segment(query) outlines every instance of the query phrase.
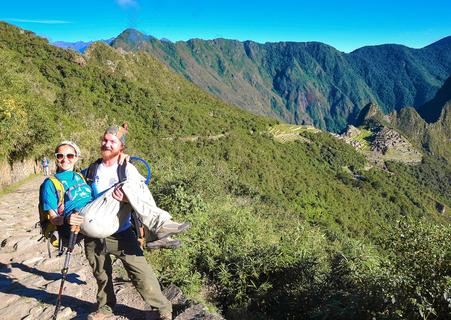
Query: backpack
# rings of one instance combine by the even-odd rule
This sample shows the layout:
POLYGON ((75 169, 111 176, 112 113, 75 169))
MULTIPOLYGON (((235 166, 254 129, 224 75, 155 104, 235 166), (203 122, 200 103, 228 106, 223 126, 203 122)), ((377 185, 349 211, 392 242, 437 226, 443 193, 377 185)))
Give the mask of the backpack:
MULTIPOLYGON (((136 213, 137 212, 131 211, 131 222, 138 241, 142 247, 144 246, 146 237, 145 233, 145 229, 140 218, 136 213)), ((95 179, 98 167, 102 163, 102 159, 98 159, 98 160, 91 164, 86 171, 85 176, 87 183, 91 186, 95 179)), ((117 172, 118 179, 120 183, 126 180, 126 168, 127 162, 125 162, 121 165, 118 165, 117 172)), ((144 160, 140 158, 136 157, 130 157, 130 161, 138 161, 142 162, 145 166, 147 170, 146 184, 150 182, 151 170, 149 164, 144 160)))
MULTIPOLYGON (((49 212, 44 210, 43 206, 44 202, 42 198, 42 193, 44 186, 46 180, 50 180, 53 184, 57 192, 58 203, 57 212, 58 215, 62 215, 64 210, 64 198, 66 191, 61 181, 54 175, 48 178, 40 185, 38 209, 39 213, 39 222, 42 237, 38 240, 44 239, 48 240, 48 249, 49 257, 51 257, 51 246, 59 248, 61 253, 62 247, 61 247, 63 241, 59 241, 60 237, 58 230, 58 226, 54 225, 50 222, 50 216, 49 212)), ((73 172, 78 175, 85 181, 84 176, 77 172, 73 172)))

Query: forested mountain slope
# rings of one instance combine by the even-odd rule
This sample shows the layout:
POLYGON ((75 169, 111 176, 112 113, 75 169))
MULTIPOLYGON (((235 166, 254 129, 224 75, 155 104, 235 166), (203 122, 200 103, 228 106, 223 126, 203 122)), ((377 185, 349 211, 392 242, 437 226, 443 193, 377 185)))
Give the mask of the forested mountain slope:
POLYGON ((451 73, 451 37, 445 38, 422 49, 414 49, 399 45, 385 45, 364 47, 347 54, 325 44, 314 42, 297 43, 293 42, 267 43, 261 44, 250 41, 243 42, 225 39, 205 40, 195 39, 173 43, 145 35, 133 29, 127 29, 112 41, 112 46, 130 51, 143 50, 149 52, 183 76, 224 100, 257 114, 263 114, 294 124, 312 124, 317 127, 331 131, 339 131, 345 128, 346 124, 353 121, 362 107, 371 102, 378 104, 385 113, 400 109, 407 106, 419 107, 432 98, 451 73))

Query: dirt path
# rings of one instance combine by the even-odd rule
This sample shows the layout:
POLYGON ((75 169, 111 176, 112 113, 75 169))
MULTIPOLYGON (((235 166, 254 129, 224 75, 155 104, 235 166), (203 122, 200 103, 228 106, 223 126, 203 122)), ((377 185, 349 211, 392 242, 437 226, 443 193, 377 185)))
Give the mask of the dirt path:
MULTIPOLYGON (((0 197, 0 319, 7 320, 28 319, 51 319, 53 314, 61 277, 61 269, 64 262, 64 256, 56 257, 56 250, 52 258, 48 256, 46 242, 40 240, 39 227, 35 226, 38 219, 37 207, 39 187, 44 178, 38 177, 27 182, 12 193, 0 197)), ((58 319, 85 319, 88 313, 95 309, 96 284, 81 246, 77 246, 71 261, 62 301, 62 308, 59 313, 58 319)), ((118 301, 118 306, 115 315, 109 319, 146 319, 143 310, 149 310, 129 281, 120 277, 121 266, 115 266, 115 289, 118 301)), ((176 319, 187 319, 181 313, 176 319)), ((156 314, 149 317, 156 319, 156 314)))

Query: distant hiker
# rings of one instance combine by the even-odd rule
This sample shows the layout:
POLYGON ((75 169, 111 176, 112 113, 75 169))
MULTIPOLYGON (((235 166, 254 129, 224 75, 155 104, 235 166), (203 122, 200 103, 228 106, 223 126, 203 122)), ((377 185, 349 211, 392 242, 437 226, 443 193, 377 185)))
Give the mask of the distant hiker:
POLYGON ((44 173, 44 176, 48 176, 49 174, 49 161, 47 157, 43 157, 41 161, 41 165, 44 173))
MULTIPOLYGON (((161 319, 172 319, 172 305, 162 293, 159 283, 151 267, 147 262, 141 248, 136 240, 136 235, 133 231, 130 220, 126 219, 124 223, 120 226, 116 233, 103 239, 85 238, 85 251, 98 285, 97 301, 98 305, 97 311, 89 315, 88 319, 103 319, 111 315, 116 302, 112 278, 112 262, 110 253, 121 259, 135 287, 146 302, 159 311, 161 319)), ((118 171, 118 158, 123 152, 128 126, 124 124, 123 126, 112 126, 106 129, 101 142, 101 161, 97 168, 95 177, 91 183, 94 196, 99 197, 108 190, 119 182, 118 171)), ((137 192, 133 192, 133 184, 126 184, 113 188, 113 197, 123 203, 135 201, 138 193, 148 191, 147 187, 137 192)), ((163 236, 184 230, 188 224, 181 224, 168 220, 157 231, 163 236)), ((146 211, 137 213, 151 215, 155 212, 167 219, 171 216, 166 212, 156 207, 148 206, 144 207, 134 208, 146 211)), ((128 163, 126 167, 127 180, 144 179, 132 164, 128 163)))

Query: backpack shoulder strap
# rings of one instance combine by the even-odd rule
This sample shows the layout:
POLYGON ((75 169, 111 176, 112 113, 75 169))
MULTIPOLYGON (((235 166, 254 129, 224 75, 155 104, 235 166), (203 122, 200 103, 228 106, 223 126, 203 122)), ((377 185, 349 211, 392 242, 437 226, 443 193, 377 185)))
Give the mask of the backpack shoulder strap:
POLYGON ((120 183, 126 180, 126 169, 127 161, 124 161, 122 165, 118 165, 117 172, 118 178, 120 183))
POLYGON ((97 172, 98 167, 102 161, 102 159, 99 159, 97 160, 89 166, 86 172, 85 179, 86 182, 90 185, 93 183, 97 172))
POLYGON ((58 201, 58 214, 61 214, 64 210, 64 198, 65 190, 64 186, 58 178, 54 175, 48 178, 52 183, 57 191, 58 201))

